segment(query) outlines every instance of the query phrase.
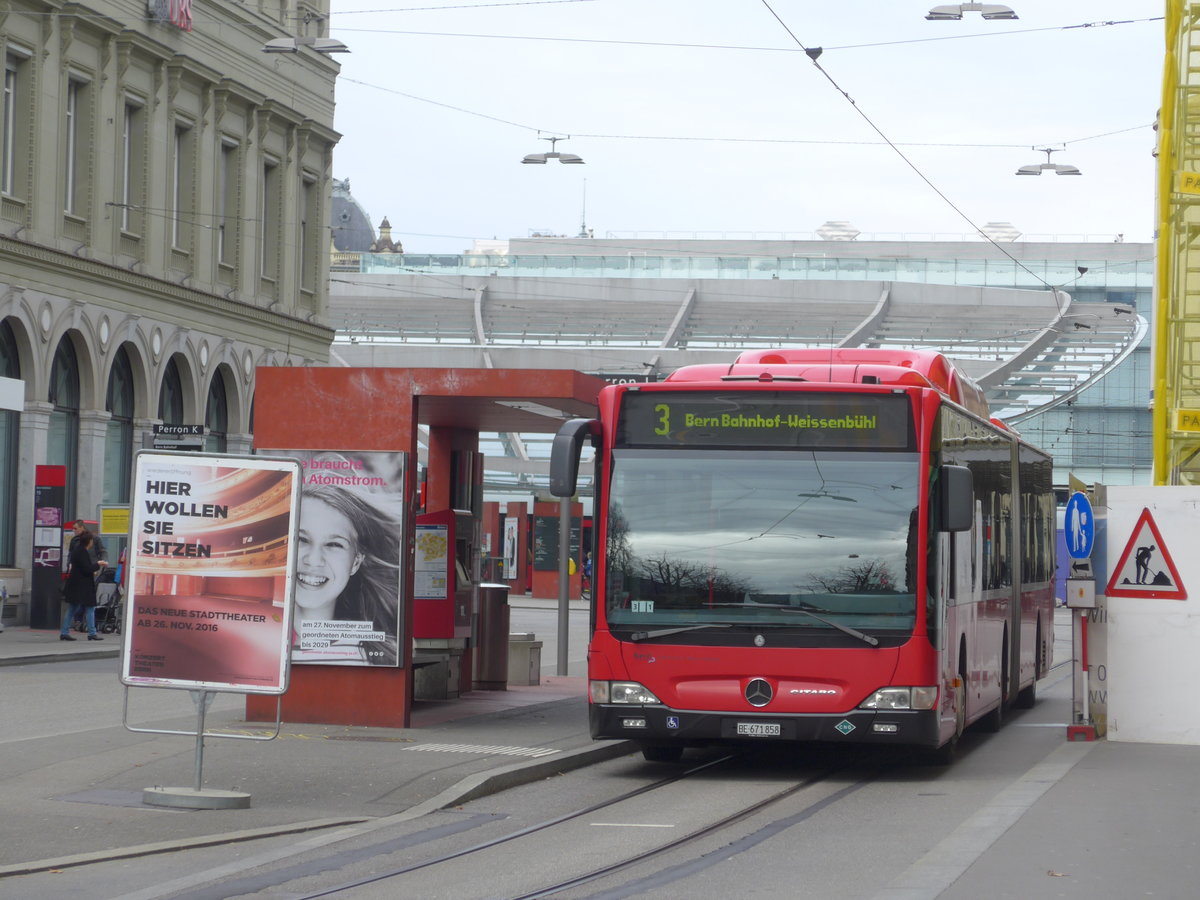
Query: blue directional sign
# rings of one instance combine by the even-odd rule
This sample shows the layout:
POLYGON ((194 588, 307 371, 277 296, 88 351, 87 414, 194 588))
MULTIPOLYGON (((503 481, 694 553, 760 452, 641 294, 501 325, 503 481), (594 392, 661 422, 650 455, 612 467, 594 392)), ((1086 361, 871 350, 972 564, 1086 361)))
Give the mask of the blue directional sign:
POLYGON ((1080 560, 1089 558, 1092 552, 1095 536, 1095 526, 1093 510, 1087 495, 1081 492, 1074 492, 1069 499, 1065 511, 1064 529, 1068 553, 1071 558, 1080 560))

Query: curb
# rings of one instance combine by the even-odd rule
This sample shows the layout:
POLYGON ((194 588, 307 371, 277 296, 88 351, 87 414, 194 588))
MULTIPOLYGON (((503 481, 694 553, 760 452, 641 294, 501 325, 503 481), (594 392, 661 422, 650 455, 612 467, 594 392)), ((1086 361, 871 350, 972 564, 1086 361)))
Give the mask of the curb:
POLYGON ((160 853, 240 842, 269 837, 361 823, 368 820, 364 818, 342 818, 305 821, 285 826, 265 826, 260 828, 200 837, 146 844, 15 864, 0 867, 0 878, 11 876, 31 874, 51 870, 114 860, 132 858, 160 853))
POLYGON ((56 653, 43 653, 11 657, 0 657, 0 666, 8 666, 83 660, 90 659, 119 658, 121 651, 118 647, 110 650, 80 651, 71 651, 56 653))
POLYGON ((553 757, 528 762, 516 763, 468 776, 430 799, 411 808, 405 812, 388 818, 396 822, 400 817, 413 818, 546 778, 633 753, 639 748, 635 741, 618 740, 567 752, 553 757))

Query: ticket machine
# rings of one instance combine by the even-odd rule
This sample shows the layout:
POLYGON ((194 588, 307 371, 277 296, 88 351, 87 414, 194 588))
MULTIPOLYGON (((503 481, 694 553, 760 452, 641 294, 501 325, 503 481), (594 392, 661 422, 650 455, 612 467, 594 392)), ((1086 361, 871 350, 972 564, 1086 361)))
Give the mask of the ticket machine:
POLYGON ((414 638, 419 640, 467 638, 471 635, 472 598, 473 584, 471 573, 474 550, 474 537, 477 527, 476 519, 470 511, 447 509, 418 515, 416 523, 413 611, 414 638))

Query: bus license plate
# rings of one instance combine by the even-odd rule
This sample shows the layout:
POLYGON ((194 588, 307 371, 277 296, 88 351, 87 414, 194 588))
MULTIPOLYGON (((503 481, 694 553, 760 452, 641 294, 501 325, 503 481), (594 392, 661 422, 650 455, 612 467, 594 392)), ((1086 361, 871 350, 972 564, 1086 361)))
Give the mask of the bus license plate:
POLYGON ((748 723, 740 722, 736 724, 736 732, 738 736, 765 737, 777 737, 781 735, 781 726, 777 723, 748 723))

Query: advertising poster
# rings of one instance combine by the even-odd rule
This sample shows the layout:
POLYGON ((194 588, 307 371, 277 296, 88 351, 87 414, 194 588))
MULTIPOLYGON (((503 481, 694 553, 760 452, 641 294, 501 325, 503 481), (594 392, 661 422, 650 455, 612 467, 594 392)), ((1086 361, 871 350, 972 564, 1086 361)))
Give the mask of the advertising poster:
POLYGON ((294 664, 399 666, 401 644, 401 595, 404 582, 402 542, 404 530, 406 455, 400 452, 277 450, 268 453, 296 458, 301 464, 302 493, 300 498, 292 658, 294 664))
POLYGON ((518 521, 514 518, 505 520, 503 540, 503 578, 510 580, 517 579, 517 557, 518 521))
POLYGON ((121 681, 127 685, 185 687, 190 689, 276 694, 287 691, 291 598, 297 546, 296 535, 300 472, 295 460, 140 451, 135 460, 121 681))

